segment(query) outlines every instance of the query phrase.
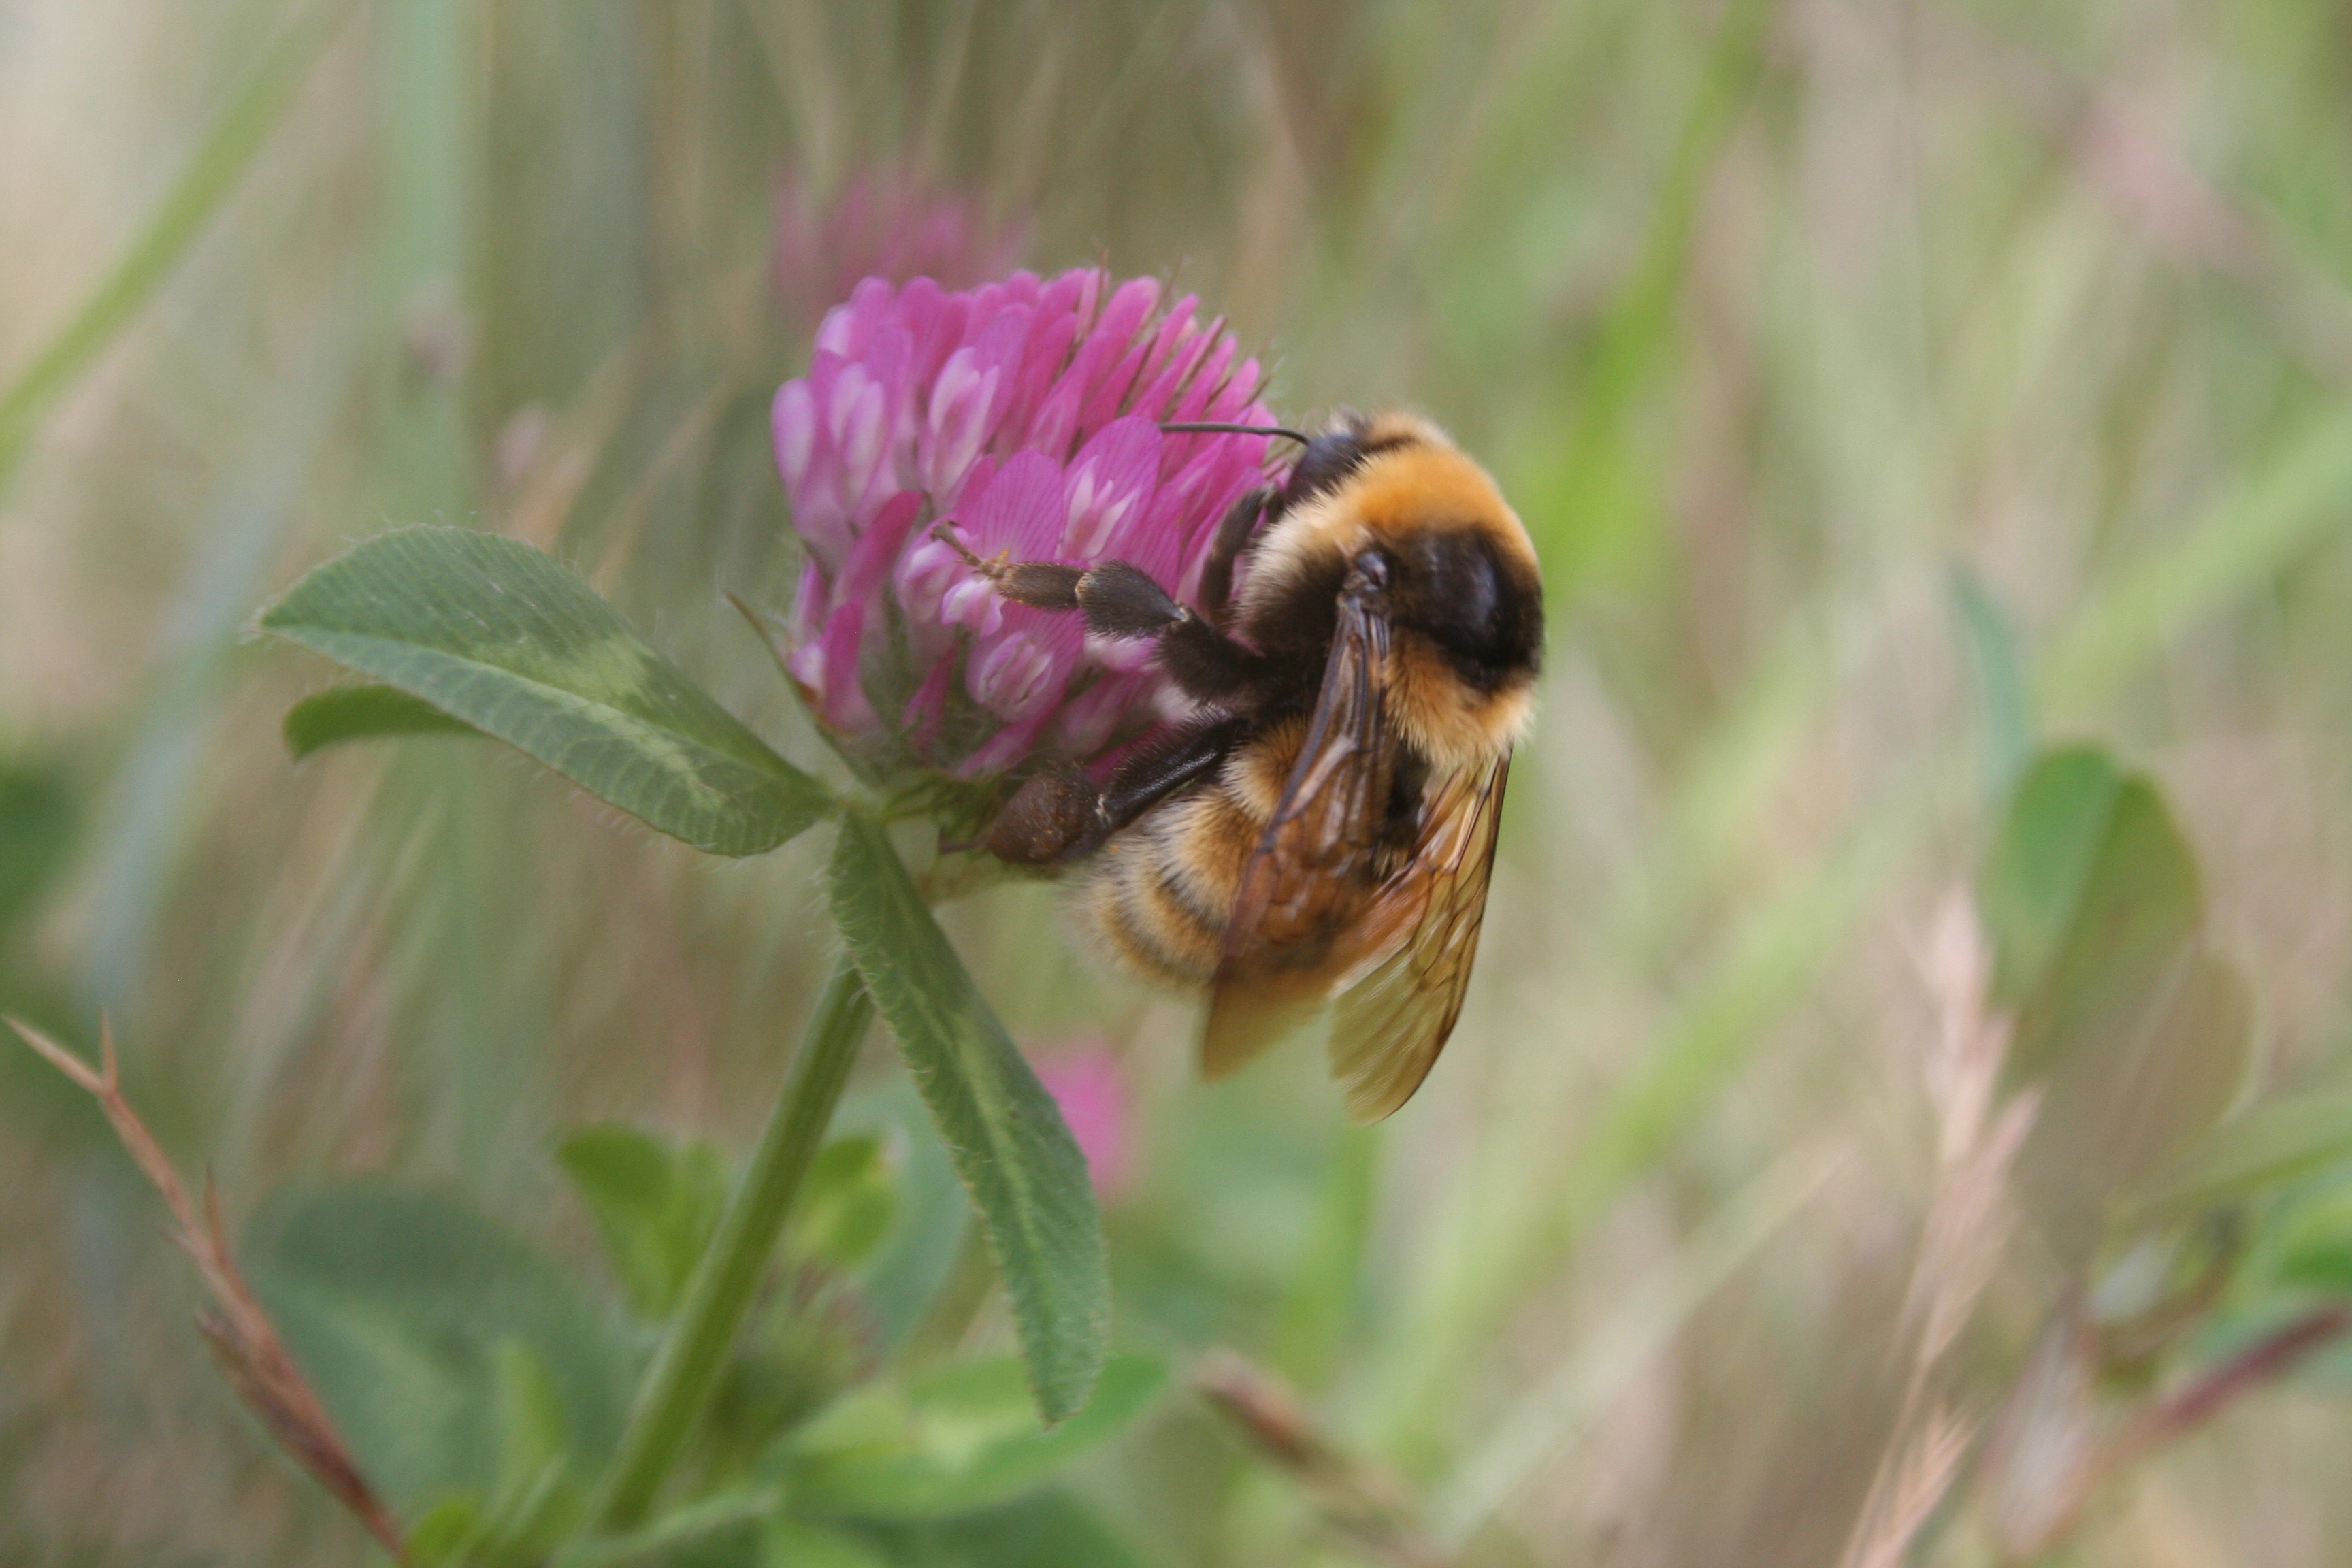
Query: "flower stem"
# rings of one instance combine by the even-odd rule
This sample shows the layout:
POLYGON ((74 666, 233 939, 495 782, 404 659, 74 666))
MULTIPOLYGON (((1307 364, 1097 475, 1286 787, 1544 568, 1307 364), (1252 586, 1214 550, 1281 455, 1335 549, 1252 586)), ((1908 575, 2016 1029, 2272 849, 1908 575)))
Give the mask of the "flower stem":
POLYGON ((725 1360, 835 1110, 874 1012, 872 1000, 845 954, 821 994, 802 1046, 745 1173, 698 1264, 670 1328, 640 1386, 596 1512, 599 1527, 608 1532, 640 1523, 711 1394, 725 1360))

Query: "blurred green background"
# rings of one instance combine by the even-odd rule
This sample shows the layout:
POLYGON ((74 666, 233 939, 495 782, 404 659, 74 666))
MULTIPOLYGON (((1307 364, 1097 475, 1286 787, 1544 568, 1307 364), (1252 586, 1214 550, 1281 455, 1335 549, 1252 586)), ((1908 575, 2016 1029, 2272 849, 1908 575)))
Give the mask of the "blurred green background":
MULTIPOLYGON (((234 1226, 275 1190, 364 1173, 459 1194, 590 1269, 593 1229, 551 1157, 566 1129, 612 1117, 748 1142, 824 968, 815 843, 724 866, 658 839, 503 751, 454 740, 286 759, 276 721, 327 668, 239 631, 301 569, 393 523, 441 519, 509 532, 557 552, 792 756, 819 752, 723 592, 781 606, 793 572, 766 414, 823 310, 866 269, 1106 266, 1197 290, 1267 357, 1286 414, 1402 402, 1429 412, 1493 466, 1542 549, 1554 620, 1538 732, 1516 771, 1477 984, 1454 1043, 1406 1112, 1355 1133, 1306 1049, 1212 1089, 1191 1081, 1192 1011, 1093 970, 1039 888, 999 890, 946 914, 973 971, 1024 1043, 1108 1042, 1126 1076, 1134 1177, 1109 1205, 1121 1341, 1176 1359, 1230 1344, 1279 1371, 1466 1563, 1833 1563, 1904 1422, 1906 1299, 1937 1170, 1933 997, 1919 971, 1939 900, 1970 880, 2029 746, 2090 739, 2155 778, 2202 868, 2206 936, 2244 975, 2257 1026, 2252 1100, 2346 1073, 2352 840, 2352 15, 2304 0, 1459 0, 1459 4, 859 0, 0 1, 0 1006, 87 1047, 110 1010, 131 1094, 184 1169, 215 1172, 234 1226)), ((28 1054, 0 1042, 0 1562, 349 1563, 362 1538, 266 1446, 187 1331, 191 1279, 98 1117, 28 1054)), ((2200 1567, 2352 1560, 2352 1385, 2319 1372, 2256 1393, 2104 1494, 2063 1561, 2200 1567)), ((1381 1561, 1181 1394, 1074 1483, 1153 1563, 1242 1564, 1381 1561)), ((2002 1259, 1945 1381, 1955 1408, 1986 1419, 2071 1273, 2030 1223, 2002 1259)), ((1002 1309, 983 1305, 961 1342, 1008 1345, 1002 1309)), ((862 1079, 882 1093, 901 1069, 877 1039, 862 1079)))

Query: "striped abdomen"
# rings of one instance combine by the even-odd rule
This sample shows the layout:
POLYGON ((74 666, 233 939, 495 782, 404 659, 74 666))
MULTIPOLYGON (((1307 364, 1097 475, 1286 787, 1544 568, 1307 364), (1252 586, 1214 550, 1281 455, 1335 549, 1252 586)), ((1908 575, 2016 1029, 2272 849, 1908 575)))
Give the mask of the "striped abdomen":
POLYGON ((1237 747, 1213 778, 1153 809, 1115 836, 1087 865, 1075 890, 1075 910, 1115 958, 1145 978, 1176 985, 1204 986, 1215 974, 1242 868, 1263 835, 1303 739, 1303 723, 1292 721, 1237 747))

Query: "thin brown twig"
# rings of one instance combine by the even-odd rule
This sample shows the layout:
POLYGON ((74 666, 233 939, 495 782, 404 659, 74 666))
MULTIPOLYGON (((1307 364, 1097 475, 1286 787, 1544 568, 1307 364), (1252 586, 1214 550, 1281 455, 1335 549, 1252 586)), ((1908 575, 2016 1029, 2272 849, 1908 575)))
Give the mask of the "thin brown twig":
POLYGON ((2099 1331, 2086 1321, 2079 1299, 2063 1310, 2016 1387, 1999 1424, 1988 1472, 1996 1479, 1995 1533, 2008 1563, 2034 1560, 2065 1542, 2095 1498, 2152 1455, 2208 1423, 2234 1401, 2287 1373, 2299 1361, 2352 1330, 2352 1306, 2334 1302, 2305 1311, 2234 1354, 2193 1374, 2174 1390, 2145 1404, 2119 1425, 2099 1435, 2090 1401, 2101 1349, 2099 1331))
POLYGON ((2116 1474, 2161 1447, 2197 1429, 2242 1395, 2288 1373, 2301 1360, 2352 1329, 2352 1307, 2338 1303, 2312 1309, 2221 1362, 2202 1371, 2178 1389, 2150 1405, 2117 1433, 2104 1450, 2098 1468, 2102 1477, 2116 1474))
POLYGON ((1450 1560, 1425 1537, 1399 1483, 1340 1449, 1320 1429, 1296 1393, 1275 1374, 1233 1351, 1213 1351, 1197 1364, 1192 1380, 1199 1392, 1273 1463, 1292 1476, 1310 1493, 1326 1525, 1400 1568, 1451 1568, 1450 1560))
POLYGON ((31 1048, 98 1102, 130 1156, 159 1194, 173 1219, 173 1239, 192 1259, 213 1301, 197 1314, 197 1326, 235 1393, 292 1458, 355 1517, 399 1563, 407 1562, 402 1533, 337 1435, 331 1421, 233 1261, 215 1186, 206 1178, 202 1217, 168 1158, 120 1090, 118 1059, 110 1023, 101 1016, 101 1066, 98 1070, 18 1019, 4 1019, 31 1048))

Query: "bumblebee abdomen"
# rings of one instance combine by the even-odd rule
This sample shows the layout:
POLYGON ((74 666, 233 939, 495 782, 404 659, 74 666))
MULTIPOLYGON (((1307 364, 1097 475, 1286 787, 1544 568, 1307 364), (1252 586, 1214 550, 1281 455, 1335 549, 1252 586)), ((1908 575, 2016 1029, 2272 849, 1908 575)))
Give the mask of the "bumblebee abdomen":
POLYGON ((1074 910, 1116 960, 1144 979, 1185 988, 1205 985, 1215 974, 1242 868, 1263 833, 1270 803, 1260 785, 1267 761, 1246 747, 1236 752, 1218 776, 1159 806, 1113 837, 1086 867, 1077 888, 1074 910))

